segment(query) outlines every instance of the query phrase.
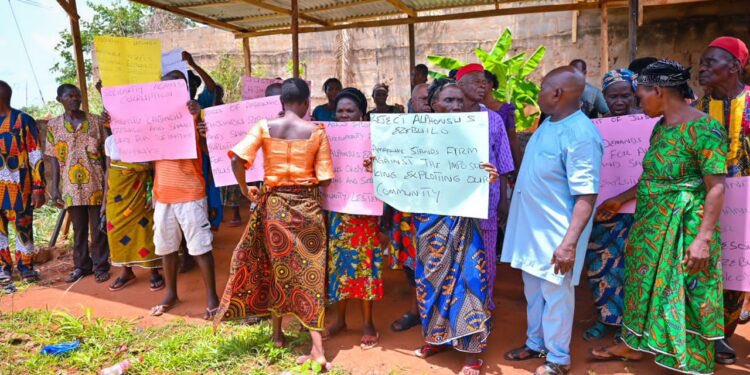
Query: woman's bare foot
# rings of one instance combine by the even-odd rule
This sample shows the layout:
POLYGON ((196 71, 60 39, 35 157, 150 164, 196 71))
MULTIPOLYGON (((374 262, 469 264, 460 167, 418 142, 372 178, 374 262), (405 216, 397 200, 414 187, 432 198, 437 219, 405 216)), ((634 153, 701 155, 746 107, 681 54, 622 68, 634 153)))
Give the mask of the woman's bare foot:
POLYGON ((643 354, 632 349, 623 343, 620 343, 610 346, 591 350, 591 354, 594 359, 599 361, 620 360, 624 360, 637 361, 643 358, 643 354))
POLYGON ((272 337, 274 347, 279 348, 285 348, 286 346, 286 339, 283 333, 281 333, 277 335, 275 334, 273 338, 272 337))

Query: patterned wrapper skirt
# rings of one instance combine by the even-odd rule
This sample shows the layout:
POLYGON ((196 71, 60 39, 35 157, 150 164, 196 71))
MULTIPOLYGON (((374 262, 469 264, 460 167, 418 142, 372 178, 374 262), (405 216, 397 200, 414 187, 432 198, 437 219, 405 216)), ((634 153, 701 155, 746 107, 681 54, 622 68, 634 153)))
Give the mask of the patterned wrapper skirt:
POLYGON ((417 288, 417 296, 424 339, 431 345, 452 345, 456 350, 471 353, 479 353, 485 349, 490 330, 488 323, 490 316, 487 300, 489 298, 486 262, 487 258, 478 223, 476 219, 425 214, 415 214, 414 218, 417 240, 417 259, 415 272, 417 288))
POLYGON ((260 203, 251 215, 243 237, 234 251, 230 268, 230 276, 225 289, 215 323, 225 320, 274 315, 279 316, 290 315, 296 317, 307 329, 319 331, 324 329, 326 245, 325 218, 320 205, 320 194, 317 186, 275 187, 263 192, 260 203))
POLYGON ((393 220, 390 236, 391 241, 390 252, 390 264, 392 269, 397 269, 406 267, 412 270, 415 268, 416 249, 415 246, 415 229, 413 223, 413 214, 399 211, 394 211, 393 220))
POLYGON ((112 161, 108 175, 108 186, 106 212, 108 239, 112 264, 116 266, 136 266, 146 268, 161 268, 161 257, 155 255, 155 249, 153 241, 153 210, 147 207, 147 182, 151 180, 152 167, 145 165, 112 161))
POLYGON ((599 321, 604 324, 620 326, 622 321, 624 292, 624 258, 625 244, 634 220, 633 214, 617 214, 610 221, 594 223, 587 250, 586 261, 588 268, 587 275, 599 321))
POLYGON ((378 237, 379 229, 379 217, 374 216, 354 215, 333 212, 329 212, 329 240, 328 244, 329 258, 328 281, 328 303, 335 303, 347 299, 380 300, 383 295, 382 264, 383 260, 383 254, 378 237))

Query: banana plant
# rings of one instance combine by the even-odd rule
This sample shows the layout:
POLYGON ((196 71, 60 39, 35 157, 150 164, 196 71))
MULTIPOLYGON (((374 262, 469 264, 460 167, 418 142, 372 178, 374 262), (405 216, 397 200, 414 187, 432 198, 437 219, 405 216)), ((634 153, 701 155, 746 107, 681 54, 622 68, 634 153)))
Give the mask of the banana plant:
MULTIPOLYGON (((474 53, 485 69, 493 73, 498 78, 499 86, 492 94, 498 101, 511 103, 516 106, 516 119, 517 129, 521 131, 531 128, 534 124, 539 111, 537 100, 540 89, 535 83, 527 78, 539 65, 546 52, 545 46, 540 46, 530 55, 523 53, 512 56, 508 55, 512 44, 512 34, 510 29, 506 28, 495 43, 492 49, 488 52, 477 47, 474 53), (533 107, 534 111, 527 111, 527 107, 533 107)), ((467 63, 454 58, 444 56, 430 55, 427 60, 434 66, 448 71, 461 68, 467 63)), ((430 75, 434 78, 447 77, 446 73, 439 71, 430 71, 430 75)))

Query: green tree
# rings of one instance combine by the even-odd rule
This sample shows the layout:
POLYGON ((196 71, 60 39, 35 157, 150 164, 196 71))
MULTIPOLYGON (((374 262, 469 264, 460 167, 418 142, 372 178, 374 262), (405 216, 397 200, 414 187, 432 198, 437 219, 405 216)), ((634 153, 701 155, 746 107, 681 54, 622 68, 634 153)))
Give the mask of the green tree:
MULTIPOLYGON (((139 4, 118 0, 109 5, 103 5, 87 0, 86 4, 94 11, 92 21, 80 20, 82 48, 84 53, 84 62, 87 82, 91 80, 92 74, 91 52, 93 47, 93 39, 95 35, 132 36, 150 31, 159 24, 168 24, 172 27, 187 27, 192 25, 191 21, 186 18, 162 12, 157 12, 152 8, 139 4), (155 18, 159 22, 151 22, 155 18)), ((58 74, 56 80, 60 83, 76 83, 76 68, 72 35, 68 29, 60 32, 60 40, 55 48, 62 60, 54 65, 51 70, 58 74)))
POLYGON ((225 103, 232 103, 242 100, 241 93, 242 95, 241 78, 243 74, 243 69, 237 61, 229 54, 225 54, 220 57, 215 69, 209 73, 216 83, 222 86, 224 90, 224 97, 223 99, 225 103))

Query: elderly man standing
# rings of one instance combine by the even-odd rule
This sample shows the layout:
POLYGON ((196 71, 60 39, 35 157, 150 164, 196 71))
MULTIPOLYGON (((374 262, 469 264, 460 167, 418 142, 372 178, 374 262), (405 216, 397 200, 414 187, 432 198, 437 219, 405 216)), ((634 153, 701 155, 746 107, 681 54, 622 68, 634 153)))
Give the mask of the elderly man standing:
MULTIPOLYGON (((699 83, 708 94, 696 103, 696 108, 708 114, 727 128, 729 147, 727 155, 727 177, 750 176, 750 86, 744 85, 741 81, 742 72, 748 61, 748 49, 744 42, 737 38, 725 36, 713 41, 703 53, 700 60, 699 83)), ((744 292, 724 290, 724 309, 725 339, 719 340, 716 346, 716 362, 723 364, 733 364, 736 360, 736 354, 726 340, 732 336, 737 326, 744 299, 744 292)))
POLYGON ((513 268, 521 269, 527 306, 527 339, 524 345, 505 354, 505 359, 518 361, 546 356, 546 363, 537 369, 536 374, 568 374, 571 365, 570 348, 574 309, 574 287, 579 281, 592 224, 591 218, 599 187, 599 177, 604 142, 593 124, 578 108, 585 84, 585 78, 581 72, 572 67, 561 67, 552 71, 543 79, 539 99, 541 110, 550 116, 540 126, 529 141, 513 195, 502 257, 502 262, 509 262, 513 268))
POLYGON ((33 209, 41 207, 45 203, 42 153, 39 147, 39 135, 35 121, 31 116, 11 107, 12 88, 4 81, 0 81, 0 154, 4 162, 0 167, 0 173, 3 177, 0 181, 0 266, 0 287, 9 292, 15 291, 12 281, 13 260, 11 254, 8 233, 8 223, 12 222, 16 231, 15 263, 22 279, 27 282, 38 281, 38 274, 33 268, 32 255, 34 250, 33 237, 33 209))
POLYGON ((110 278, 109 249, 106 234, 100 231, 100 213, 104 195, 104 163, 105 159, 103 150, 105 137, 102 117, 84 112, 80 108, 82 99, 80 89, 70 84, 62 84, 57 91, 57 101, 63 105, 65 113, 49 121, 45 154, 51 158, 52 181, 49 186, 51 199, 58 208, 67 208, 74 231, 74 239, 73 252, 75 268, 66 279, 70 284, 94 272, 97 282, 105 282, 110 278), (91 246, 89 249, 89 232, 91 236, 91 246))

